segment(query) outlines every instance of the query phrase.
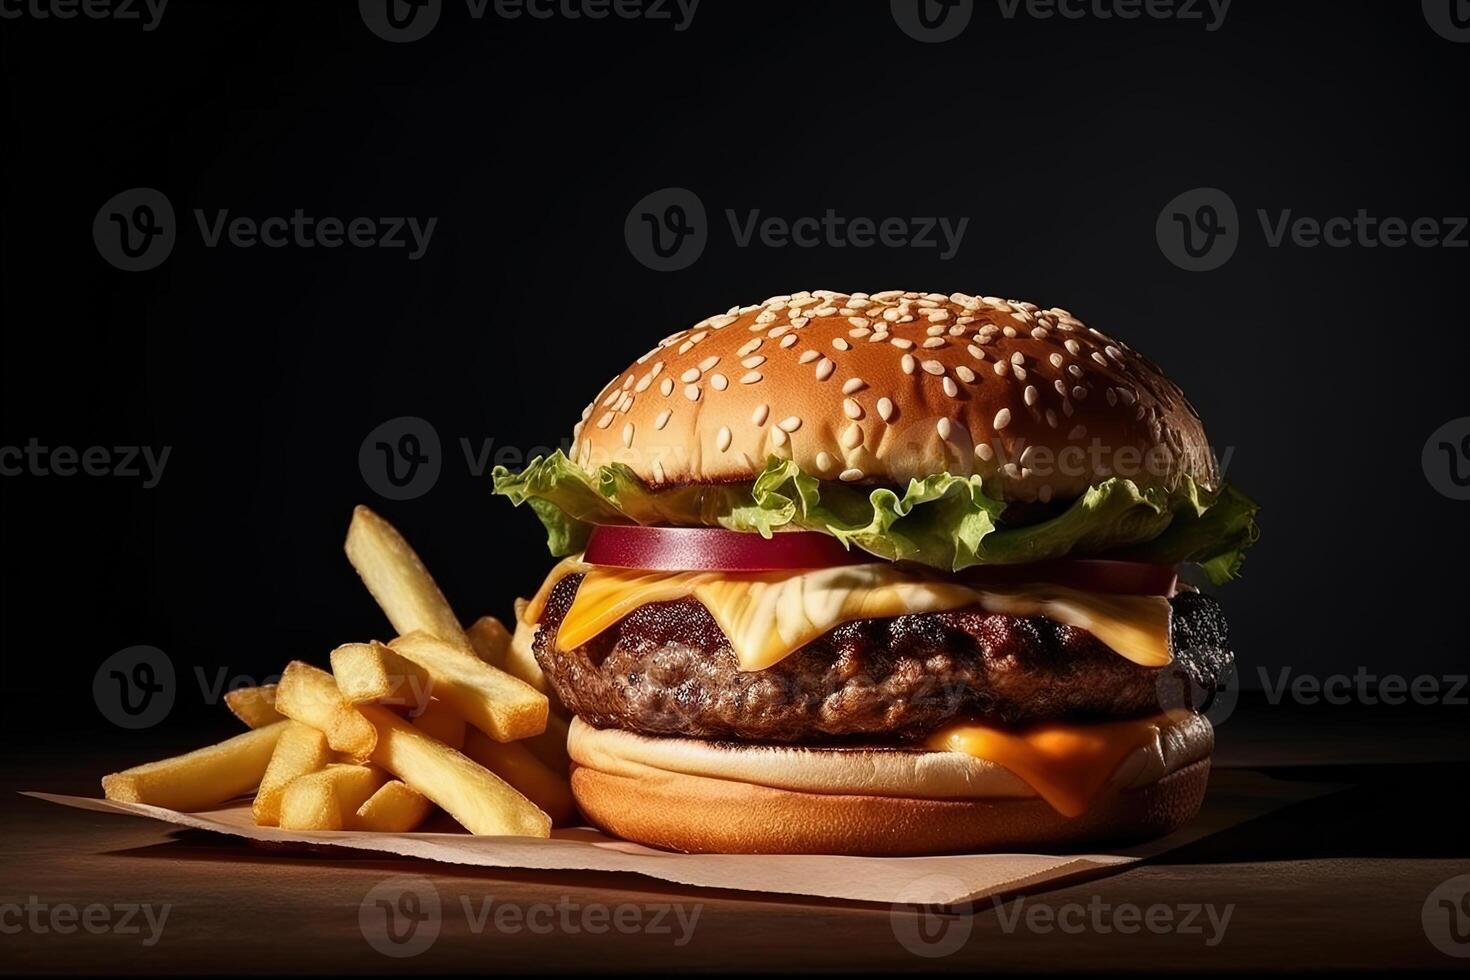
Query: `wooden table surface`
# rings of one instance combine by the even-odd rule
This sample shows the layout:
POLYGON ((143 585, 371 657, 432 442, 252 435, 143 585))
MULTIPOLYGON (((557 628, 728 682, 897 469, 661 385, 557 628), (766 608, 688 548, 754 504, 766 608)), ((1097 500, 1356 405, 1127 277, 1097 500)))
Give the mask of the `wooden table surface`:
MULTIPOLYGON (((372 856, 273 852, 238 840, 131 818, 75 811, 16 795, 21 788, 94 795, 99 773, 188 745, 176 733, 58 741, 5 764, 0 809, 0 971, 19 972, 237 973, 242 972, 389 972, 935 970, 966 972, 1219 971, 1350 968, 1461 969, 1470 964, 1434 947, 1422 918, 1431 891, 1453 876, 1470 874, 1465 788, 1470 782, 1470 710, 1448 706, 1419 709, 1294 708, 1247 703, 1220 730, 1219 764, 1265 767, 1274 775, 1344 784, 1347 789, 1269 815, 1116 874, 1072 883, 958 914, 689 888, 632 875, 491 871, 372 856), (439 928, 401 934, 397 945, 360 919, 360 909, 389 894, 402 905, 402 875, 409 891, 440 902, 439 928), (1194 907, 1193 928, 1126 928, 1150 915, 1183 921, 1194 907)), ((1469 904, 1457 924, 1468 939, 1456 951, 1470 956, 1469 904)))

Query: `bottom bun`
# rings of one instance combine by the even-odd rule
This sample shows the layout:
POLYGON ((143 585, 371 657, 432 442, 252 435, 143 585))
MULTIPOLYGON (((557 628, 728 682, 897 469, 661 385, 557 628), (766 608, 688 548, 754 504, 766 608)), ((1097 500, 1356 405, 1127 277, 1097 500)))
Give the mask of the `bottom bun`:
MULTIPOLYGON (((1177 739, 1162 772, 1114 780, 1082 816, 1066 818, 1036 795, 988 795, 949 799, 894 795, 890 787, 877 787, 881 793, 804 791, 709 775, 696 775, 647 764, 646 757, 679 740, 650 739, 624 732, 600 732, 574 721, 571 786, 582 811, 598 827, 621 838, 671 850, 699 853, 795 853, 895 856, 1045 848, 1137 841, 1162 836, 1190 821, 1200 809, 1208 780, 1213 739, 1207 724, 1186 729, 1191 737, 1177 739), (607 744, 625 747, 648 741, 644 761, 609 756, 607 744)), ((853 764, 872 769, 876 759, 955 754, 876 749, 844 753, 853 764)), ((738 759, 731 770, 748 770, 748 753, 759 753, 770 764, 771 747, 716 745, 738 759)))

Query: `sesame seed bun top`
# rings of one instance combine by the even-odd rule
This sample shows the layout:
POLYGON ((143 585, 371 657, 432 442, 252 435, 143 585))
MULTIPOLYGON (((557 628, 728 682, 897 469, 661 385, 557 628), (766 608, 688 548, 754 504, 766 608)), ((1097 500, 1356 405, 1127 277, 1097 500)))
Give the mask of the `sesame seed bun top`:
POLYGON ((1198 415, 1175 383, 1127 345, 1083 324, 1066 310, 988 296, 891 291, 869 294, 820 290, 775 297, 713 316, 668 337, 602 388, 573 431, 572 458, 585 467, 621 461, 653 487, 751 480, 771 455, 794 460, 807 474, 843 482, 900 484, 938 472, 985 477, 987 491, 1009 500, 1072 499, 1108 476, 1126 476, 1142 486, 1174 487, 1185 474, 1210 491, 1219 487, 1218 469, 1198 415))

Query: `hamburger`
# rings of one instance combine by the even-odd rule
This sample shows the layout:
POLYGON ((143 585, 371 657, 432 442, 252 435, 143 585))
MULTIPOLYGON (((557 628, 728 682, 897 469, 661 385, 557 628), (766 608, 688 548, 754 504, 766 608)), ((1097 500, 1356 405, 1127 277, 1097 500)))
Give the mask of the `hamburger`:
POLYGON ((1256 535, 1255 503, 1223 481, 1197 412, 1178 387, 1145 357, 1059 308, 961 293, 811 291, 732 308, 668 336, 607 383, 583 411, 567 451, 534 460, 520 473, 495 470, 495 491, 539 515, 554 553, 564 557, 521 613, 535 656, 570 723, 571 786, 583 813, 600 828, 632 841, 683 851, 900 855, 1081 845, 1161 836, 1193 818, 1205 793, 1214 738, 1203 703, 1234 667, 1219 603, 1178 576, 1189 565, 1217 584, 1233 578, 1256 535))

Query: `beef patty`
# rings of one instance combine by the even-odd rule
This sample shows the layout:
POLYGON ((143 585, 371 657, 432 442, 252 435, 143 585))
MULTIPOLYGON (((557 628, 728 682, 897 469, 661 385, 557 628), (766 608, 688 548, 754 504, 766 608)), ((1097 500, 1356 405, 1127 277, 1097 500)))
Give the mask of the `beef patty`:
POLYGON ((533 643, 534 654, 563 703, 589 724, 650 734, 773 742, 856 740, 911 741, 921 739, 957 715, 974 716, 1014 725, 1053 719, 1097 720, 1153 713, 1166 701, 1177 705, 1185 688, 1209 693, 1232 662, 1224 618, 1214 598, 1184 591, 1173 598, 1171 641, 1175 662, 1170 668, 1144 668, 1110 650, 1088 632, 1042 617, 1015 617, 972 609, 845 622, 768 669, 741 672, 728 639, 705 607, 694 598, 645 604, 583 646, 558 654, 552 641, 582 579, 573 574, 553 588, 533 643))

